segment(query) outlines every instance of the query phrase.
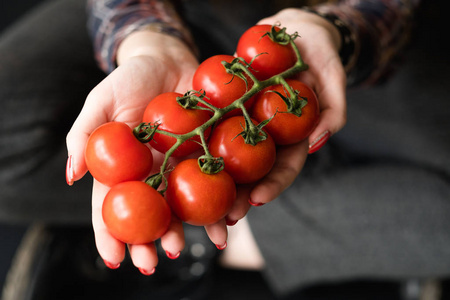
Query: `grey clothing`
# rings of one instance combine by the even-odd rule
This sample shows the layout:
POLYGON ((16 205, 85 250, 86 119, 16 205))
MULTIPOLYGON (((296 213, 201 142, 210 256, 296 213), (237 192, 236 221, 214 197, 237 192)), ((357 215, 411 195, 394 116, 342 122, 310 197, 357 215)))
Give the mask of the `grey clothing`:
MULTIPOLYGON (((374 87, 348 90, 348 125, 333 137, 323 149, 309 157, 305 168, 292 186, 275 201, 264 206, 251 209, 248 216, 252 231, 267 263, 265 275, 274 290, 285 293, 312 283, 360 278, 401 278, 449 275, 450 269, 450 155, 450 109, 448 77, 450 73, 449 46, 441 40, 444 19, 434 1, 424 13, 434 13, 432 18, 425 15, 403 66, 387 83, 374 87)), ((64 173, 67 156, 65 138, 89 91, 105 76, 95 65, 91 45, 85 26, 84 0, 48 1, 0 36, 0 219, 9 222, 89 223, 91 183, 89 176, 72 187, 66 185, 64 173)), ((207 56, 233 48, 241 28, 229 29, 233 34, 222 39, 225 29, 219 27, 217 36, 195 23, 196 0, 186 18, 193 27, 194 35, 206 34, 212 37, 205 40, 203 55, 207 56)), ((259 15, 250 20, 256 22, 259 15)))

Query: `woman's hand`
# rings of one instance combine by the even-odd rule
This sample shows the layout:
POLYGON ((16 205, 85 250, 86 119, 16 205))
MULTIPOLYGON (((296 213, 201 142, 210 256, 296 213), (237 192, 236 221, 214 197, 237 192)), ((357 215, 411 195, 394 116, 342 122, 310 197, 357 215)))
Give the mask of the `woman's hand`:
MULTIPOLYGON (((145 108, 151 99, 164 92, 174 91, 183 93, 190 89, 193 74, 198 66, 198 62, 190 49, 181 41, 173 37, 149 31, 134 32, 123 41, 118 51, 118 68, 109 75, 93 89, 86 99, 85 105, 67 136, 68 159, 67 180, 69 184, 82 178, 87 171, 84 156, 84 150, 90 134, 99 126, 107 122, 114 121, 124 122, 133 128, 140 123, 145 108)), ((92 216, 96 242, 99 253, 109 267, 117 268, 125 255, 125 245, 111 236, 106 228, 102 218, 101 211, 103 200, 110 188, 94 180, 92 199, 92 216)), ((158 262, 155 246, 151 243, 146 245, 129 245, 129 250, 134 264, 145 274, 151 274, 158 262)), ((167 252, 169 256, 175 257, 184 248, 184 237, 181 222, 174 219, 167 233, 161 238, 162 246, 167 252)), ((155 172, 159 171, 159 164, 162 160, 162 155, 153 150, 154 158, 155 172)))
POLYGON ((302 169, 308 154, 317 151, 328 139, 331 135, 339 131, 346 124, 346 75, 338 54, 340 46, 340 34, 333 25, 321 17, 303 10, 291 8, 283 10, 271 17, 262 20, 257 24, 268 24, 273 25, 278 23, 287 28, 287 32, 291 34, 297 31, 300 36, 294 41, 301 52, 303 61, 309 65, 309 69, 299 75, 298 79, 306 83, 314 89, 318 97, 321 111, 319 123, 308 139, 297 144, 277 148, 277 159, 271 172, 254 186, 240 187, 235 207, 227 217, 231 225, 245 216, 251 204, 257 206, 265 204, 273 200, 291 185, 302 169))

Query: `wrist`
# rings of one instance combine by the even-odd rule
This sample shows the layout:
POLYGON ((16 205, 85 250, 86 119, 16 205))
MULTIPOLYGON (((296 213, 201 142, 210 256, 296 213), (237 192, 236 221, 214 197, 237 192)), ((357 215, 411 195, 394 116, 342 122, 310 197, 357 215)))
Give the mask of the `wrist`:
POLYGON ((132 33, 125 38, 118 47, 116 59, 117 65, 121 65, 130 58, 137 56, 168 57, 168 56, 174 59, 195 59, 195 56, 191 49, 181 40, 176 37, 162 33, 149 30, 140 30, 132 33))
POLYGON ((334 27, 335 29, 334 31, 338 33, 339 37, 339 55, 343 66, 347 69, 353 64, 355 59, 356 47, 355 36, 347 24, 341 20, 334 14, 328 14, 319 12, 309 8, 304 8, 305 11, 309 12, 321 17, 334 27))

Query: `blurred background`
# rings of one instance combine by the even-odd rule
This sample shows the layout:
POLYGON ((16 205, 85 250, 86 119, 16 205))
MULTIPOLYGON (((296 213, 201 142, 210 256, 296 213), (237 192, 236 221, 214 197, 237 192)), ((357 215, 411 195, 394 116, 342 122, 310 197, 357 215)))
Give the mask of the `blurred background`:
MULTIPOLYGON (((21 223, 16 225, 0 223, 0 286, 3 286, 7 272, 16 249, 27 227, 21 223)), ((43 1, 41 0, 16 0, 12 1, 8 0, 0 0, 0 35, 12 24, 20 18, 22 17, 34 7, 43 1)))

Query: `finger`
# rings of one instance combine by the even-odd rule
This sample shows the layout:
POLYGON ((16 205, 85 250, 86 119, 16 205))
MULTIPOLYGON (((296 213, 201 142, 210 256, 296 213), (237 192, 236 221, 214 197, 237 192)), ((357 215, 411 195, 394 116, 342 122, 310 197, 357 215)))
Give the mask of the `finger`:
POLYGON ((161 246, 165 251, 168 258, 174 259, 178 258, 185 245, 184 231, 182 223, 179 219, 174 216, 173 215, 171 223, 168 230, 161 238, 161 246))
POLYGON ((101 102, 103 102, 108 98, 112 97, 109 89, 108 82, 104 81, 91 91, 87 98, 83 108, 66 137, 66 143, 69 156, 66 173, 67 181, 70 186, 73 182, 82 178, 87 173, 87 168, 84 157, 85 146, 91 133, 100 125, 108 121, 108 117, 101 102))
POLYGON ((275 199, 287 188, 291 185, 302 169, 307 157, 308 145, 308 141, 303 141, 296 144, 287 146, 280 147, 277 151, 277 158, 273 167, 269 174, 264 177, 253 189, 250 194, 250 203, 255 206, 261 206, 275 199))
POLYGON ((233 226, 241 219, 245 216, 250 208, 250 204, 248 200, 250 199, 250 193, 254 185, 241 185, 237 187, 237 192, 236 199, 230 211, 225 219, 228 226, 233 226))
POLYGON ((139 270, 142 274, 147 275, 152 275, 155 271, 158 263, 158 259, 156 247, 154 243, 148 243, 150 244, 132 245, 128 245, 129 252, 133 263, 139 270))
POLYGON ((103 200, 109 189, 110 188, 96 181, 94 181, 92 200, 92 219, 97 249, 100 255, 103 259, 108 267, 113 268, 117 268, 123 260, 125 256, 125 244, 113 237, 107 229, 102 217, 102 206, 103 200))
POLYGON ((321 111, 319 122, 315 129, 311 134, 309 138, 310 149, 309 153, 313 153, 322 147, 330 137, 344 127, 347 118, 346 114, 347 110, 346 103, 346 77, 341 63, 337 58, 330 61, 326 66, 322 67, 320 72, 313 67, 310 74, 302 74, 302 78, 307 84, 311 85, 316 92, 318 97, 321 111))
POLYGON ((222 250, 226 248, 227 244, 227 239, 228 235, 225 218, 223 219, 218 222, 214 224, 205 226, 205 229, 209 238, 216 246, 219 250, 222 250))

